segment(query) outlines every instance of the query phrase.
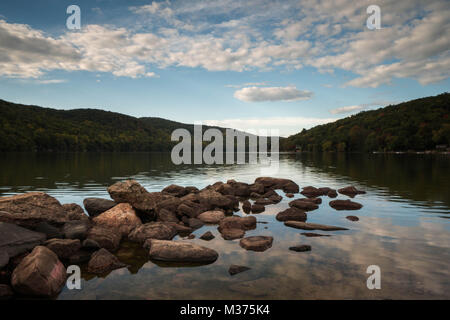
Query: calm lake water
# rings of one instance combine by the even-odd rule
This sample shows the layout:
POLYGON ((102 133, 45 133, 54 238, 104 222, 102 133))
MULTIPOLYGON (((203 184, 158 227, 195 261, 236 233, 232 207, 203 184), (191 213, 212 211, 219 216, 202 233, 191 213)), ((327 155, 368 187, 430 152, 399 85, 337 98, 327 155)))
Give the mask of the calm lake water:
MULTIPOLYGON (((319 209, 308 213, 308 222, 319 223, 346 227, 348 231, 322 232, 333 236, 309 238, 300 234, 305 231, 286 227, 275 219, 275 214, 288 207, 289 199, 285 197, 279 204, 267 206, 265 212, 255 215, 259 222, 256 230, 248 231, 246 235, 270 235, 274 237, 273 247, 264 252, 249 252, 239 246, 239 240, 227 241, 222 239, 215 226, 206 226, 195 231, 196 239, 185 240, 215 249, 219 254, 219 259, 213 264, 201 266, 159 264, 149 261, 144 250, 131 243, 124 243, 117 253, 118 258, 131 266, 111 272, 105 279, 83 273, 82 290, 63 290, 58 299, 450 299, 450 157, 445 155, 407 155, 281 154, 279 164, 279 173, 275 176, 292 179, 302 187, 309 186, 339 188, 350 185, 366 190, 367 194, 357 196, 354 200, 365 206, 359 211, 336 211, 328 205, 330 198, 324 197, 319 209), (381 290, 369 290, 366 285, 368 265, 378 265, 381 269, 381 290), (246 265, 252 270, 233 276, 227 273, 230 264, 246 265), (310 244, 313 251, 300 253, 290 251, 288 247, 300 244, 310 244), (208 242, 197 238, 208 230, 217 237, 208 242), (347 221, 346 215, 356 215, 361 219, 357 222, 347 221)), ((202 188, 217 181, 235 180, 250 183, 261 174, 259 165, 197 166, 174 166, 168 154, 128 153, 115 154, 103 153, 99 154, 2 154, 0 161, 0 197, 30 191, 44 191, 55 197, 62 203, 81 203, 85 197, 109 197, 106 188, 114 182, 131 178, 136 180, 150 191, 158 191, 172 183, 187 186, 192 185, 202 188)), ((339 194, 338 199, 349 198, 339 194)), ((304 197, 298 194, 294 198, 304 197)))

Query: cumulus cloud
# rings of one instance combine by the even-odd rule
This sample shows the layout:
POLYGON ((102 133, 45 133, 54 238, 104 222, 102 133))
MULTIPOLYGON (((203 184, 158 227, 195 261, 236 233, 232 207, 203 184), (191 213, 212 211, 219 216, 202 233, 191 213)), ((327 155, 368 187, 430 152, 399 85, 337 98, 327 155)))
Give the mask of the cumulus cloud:
POLYGON ((298 90, 295 86, 279 87, 259 87, 253 86, 251 87, 246 87, 236 91, 234 94, 234 97, 239 100, 247 102, 254 102, 277 101, 283 101, 288 102, 302 100, 307 100, 312 97, 313 93, 309 91, 304 91, 298 90))
POLYGON ((355 105, 351 106, 347 106, 341 107, 334 109, 330 110, 330 113, 335 114, 345 114, 350 113, 356 111, 360 111, 364 109, 364 107, 359 105, 355 105))

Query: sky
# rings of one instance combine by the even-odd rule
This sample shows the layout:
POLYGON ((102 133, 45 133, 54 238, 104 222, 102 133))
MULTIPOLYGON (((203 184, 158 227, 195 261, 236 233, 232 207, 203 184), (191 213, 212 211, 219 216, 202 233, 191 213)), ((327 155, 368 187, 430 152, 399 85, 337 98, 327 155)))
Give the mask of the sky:
POLYGON ((72 0, 1 0, 0 5, 0 99, 60 109, 97 108, 140 117, 160 117, 186 123, 202 123, 245 130, 276 129, 284 136, 363 111, 422 97, 450 91, 450 2, 445 0, 435 1, 397 0, 324 1, 302 0, 293 1, 237 0, 204 1, 72 0), (78 5, 81 13, 81 30, 71 30, 66 26, 69 5, 78 5), (366 10, 371 4, 380 7, 380 29, 368 29, 366 21, 374 13, 366 10))

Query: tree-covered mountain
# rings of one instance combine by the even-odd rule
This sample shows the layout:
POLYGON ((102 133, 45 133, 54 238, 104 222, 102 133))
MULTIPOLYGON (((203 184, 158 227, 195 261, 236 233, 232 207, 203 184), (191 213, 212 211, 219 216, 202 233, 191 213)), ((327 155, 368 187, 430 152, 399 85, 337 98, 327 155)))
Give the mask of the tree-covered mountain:
POLYGON ((445 93, 435 96, 418 99, 374 110, 361 112, 355 115, 330 123, 318 126, 291 136, 280 141, 281 150, 292 151, 297 148, 303 151, 328 151, 351 152, 428 150, 435 149, 437 145, 450 145, 450 122, 449 118, 450 108, 450 93, 445 93))

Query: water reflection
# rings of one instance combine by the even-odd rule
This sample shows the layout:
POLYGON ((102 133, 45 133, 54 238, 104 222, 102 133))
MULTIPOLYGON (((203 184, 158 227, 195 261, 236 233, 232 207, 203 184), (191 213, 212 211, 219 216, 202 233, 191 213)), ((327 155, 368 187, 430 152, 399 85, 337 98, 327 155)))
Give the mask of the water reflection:
MULTIPOLYGON (((356 212, 336 211, 329 206, 326 196, 318 210, 308 213, 308 222, 346 227, 348 231, 318 232, 332 237, 304 237, 301 230, 286 227, 275 219, 275 214, 288 207, 289 199, 285 198, 279 204, 268 206, 265 212, 255 215, 259 222, 255 230, 248 231, 246 235, 269 235, 274 237, 273 247, 264 252, 250 252, 240 247, 238 240, 224 241, 214 226, 206 226, 194 232, 196 238, 192 240, 180 239, 213 248, 220 253, 216 263, 205 265, 176 265, 150 261, 146 251, 136 244, 125 242, 115 255, 128 266, 101 277, 92 276, 83 271, 82 290, 63 290, 58 299, 352 299, 450 299, 450 274, 448 268, 450 261, 450 225, 448 219, 450 200, 448 179, 450 171, 448 156, 308 154, 281 155, 279 176, 293 179, 301 186, 310 185, 337 188, 352 184, 369 192, 354 199, 365 206, 356 212), (366 286, 366 267, 374 264, 380 266, 382 274, 382 290, 369 290, 366 286), (252 269, 232 277, 228 273, 230 264, 246 265, 252 269), (289 251, 288 247, 301 244, 312 245, 312 251, 300 253, 289 251), (209 242, 198 239, 205 231, 210 231, 217 237, 209 242), (359 222, 352 222, 344 218, 350 214, 358 216, 359 222)), ((33 190, 43 190, 55 196, 63 203, 75 202, 81 204, 84 198, 92 196, 107 196, 106 187, 116 181, 132 177, 151 190, 158 190, 172 183, 202 187, 220 180, 234 179, 250 183, 260 175, 260 167, 252 165, 228 166, 173 166, 169 154, 141 154, 108 154, 6 155, 0 159, 0 193, 4 195, 33 190)), ((348 198, 339 194, 338 200, 348 198)))

